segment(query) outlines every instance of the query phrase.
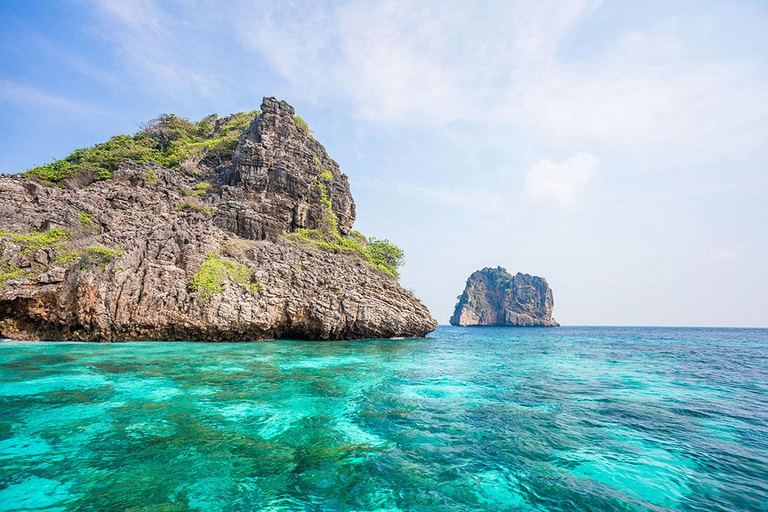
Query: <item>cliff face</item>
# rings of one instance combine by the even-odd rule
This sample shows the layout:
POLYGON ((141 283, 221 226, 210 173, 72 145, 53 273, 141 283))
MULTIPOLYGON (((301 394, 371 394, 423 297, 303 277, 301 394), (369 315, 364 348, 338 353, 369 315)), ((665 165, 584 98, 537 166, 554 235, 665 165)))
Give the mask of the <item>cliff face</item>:
POLYGON ((123 161, 109 179, 97 181, 85 170, 53 186, 23 175, 0 175, 0 335, 17 339, 113 341, 146 340, 185 340, 218 341, 280 338, 335 339, 423 336, 437 326, 426 307, 392 277, 362 258, 289 241, 284 236, 302 227, 313 229, 332 218, 335 236, 346 240, 356 216, 347 178, 321 145, 293 118, 294 110, 286 103, 267 97, 258 116, 243 131, 233 155, 215 162, 209 159, 173 170, 152 162, 123 161))
POLYGON ((499 268, 486 268, 475 272, 469 277, 464 291, 460 297, 450 321, 451 325, 466 326, 484 325, 489 326, 556 326, 560 325, 552 318, 553 302, 552 292, 544 278, 518 273, 513 276, 500 266, 499 268))

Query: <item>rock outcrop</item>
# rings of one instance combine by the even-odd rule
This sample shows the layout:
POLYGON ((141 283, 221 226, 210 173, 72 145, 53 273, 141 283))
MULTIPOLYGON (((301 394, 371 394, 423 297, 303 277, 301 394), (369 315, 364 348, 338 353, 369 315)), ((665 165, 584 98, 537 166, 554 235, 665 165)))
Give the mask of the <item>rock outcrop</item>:
POLYGON ((322 189, 316 186, 319 175, 330 172, 331 178, 326 181, 325 189, 338 222, 340 235, 348 235, 355 221, 355 204, 351 195, 347 176, 341 173, 338 164, 328 156, 323 146, 295 125, 294 110, 288 103, 265 97, 262 106, 262 114, 244 132, 234 155, 233 162, 223 180, 227 185, 218 204, 215 222, 220 227, 241 237, 254 240, 273 240, 298 228, 315 228, 322 220, 326 211, 322 199, 322 189))
POLYGON ((349 234, 355 219, 355 208, 347 178, 318 142, 294 120, 294 109, 285 102, 266 97, 259 113, 241 135, 233 156, 228 160, 172 170, 153 162, 123 161, 110 179, 96 181, 84 171, 53 186, 23 175, 0 175, 0 336, 19 339, 107 341, 160 340, 240 341, 278 338, 341 339, 424 336, 437 326, 426 307, 392 277, 361 258, 292 242, 283 237, 299 228, 314 228, 327 219, 330 207, 340 237, 349 234))
POLYGON ((550 327, 559 325, 552 317, 554 303, 551 289, 544 278, 518 273, 513 276, 500 266, 496 268, 487 268, 474 272, 467 281, 464 292, 459 297, 450 324, 456 326, 539 326, 550 327))

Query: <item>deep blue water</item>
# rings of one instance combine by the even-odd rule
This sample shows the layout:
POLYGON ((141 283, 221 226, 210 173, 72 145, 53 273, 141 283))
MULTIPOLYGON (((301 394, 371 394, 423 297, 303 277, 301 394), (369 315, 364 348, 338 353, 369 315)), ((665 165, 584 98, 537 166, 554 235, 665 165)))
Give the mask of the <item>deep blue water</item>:
POLYGON ((425 340, 382 340, 358 342, 316 342, 282 341, 242 344, 145 343, 119 344, 46 343, 0 343, 0 510, 668 510, 768 510, 768 329, 578 328, 537 329, 441 327, 425 340))

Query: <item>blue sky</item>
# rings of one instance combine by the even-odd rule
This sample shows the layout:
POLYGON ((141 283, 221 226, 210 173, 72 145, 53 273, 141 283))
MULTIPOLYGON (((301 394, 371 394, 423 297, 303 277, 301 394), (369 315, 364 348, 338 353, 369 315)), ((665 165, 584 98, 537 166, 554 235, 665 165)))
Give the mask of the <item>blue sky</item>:
POLYGON ((290 101, 349 177, 358 207, 357 230, 393 240, 407 251, 402 283, 422 298, 442 324, 446 322, 469 273, 493 265, 546 277, 555 291, 555 317, 563 324, 768 326, 768 3, 688 1, 428 2, 204 2, 136 0, 36 2, 0 1, 0 123, 0 172, 18 172, 121 133, 133 133, 141 122, 168 112, 194 118, 258 108, 263 95, 290 101))

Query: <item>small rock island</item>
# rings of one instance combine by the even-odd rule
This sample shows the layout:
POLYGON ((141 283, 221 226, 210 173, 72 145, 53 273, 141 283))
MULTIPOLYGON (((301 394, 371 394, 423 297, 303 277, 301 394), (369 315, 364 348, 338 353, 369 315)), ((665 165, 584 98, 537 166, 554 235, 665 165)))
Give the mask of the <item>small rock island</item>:
POLYGON ((552 291, 544 278, 521 273, 513 275, 500 266, 496 268, 487 268, 474 272, 467 281, 464 292, 458 298, 454 313, 450 320, 450 324, 456 326, 530 326, 551 327, 560 325, 551 317, 554 305, 552 291))
POLYGON ((0 176, 0 337, 24 340, 128 341, 135 340, 248 341, 278 338, 337 339, 420 337, 435 329, 436 323, 427 308, 398 282, 398 268, 404 253, 386 240, 368 238, 353 230, 355 207, 347 177, 288 103, 265 97, 260 110, 221 117, 214 114, 196 122, 168 114, 146 123, 136 135, 122 135, 21 174, 0 176))

